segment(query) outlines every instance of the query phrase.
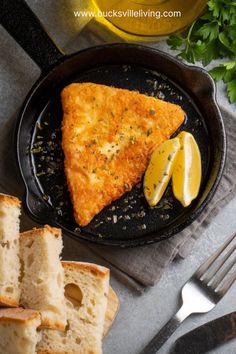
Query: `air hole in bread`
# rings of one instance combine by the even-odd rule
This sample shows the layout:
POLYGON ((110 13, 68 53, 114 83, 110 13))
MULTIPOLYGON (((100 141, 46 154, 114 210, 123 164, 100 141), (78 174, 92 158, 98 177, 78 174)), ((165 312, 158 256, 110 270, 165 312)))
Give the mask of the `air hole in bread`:
POLYGON ((38 278, 36 281, 37 284, 42 284, 43 283, 43 279, 38 278))
POLYGON ((75 340, 76 343, 79 344, 81 343, 81 338, 77 337, 75 340))
POLYGON ((20 272, 19 281, 21 284, 24 274, 24 263, 23 259, 20 259, 20 272))
POLYGON ((93 309, 90 307, 87 308, 87 313, 92 316, 94 317, 93 309))
POLYGON ((13 242, 15 246, 16 245, 18 244, 18 240, 15 239, 13 242))
POLYGON ((81 289, 76 285, 72 283, 70 283, 65 286, 65 297, 66 297, 68 301, 72 303, 74 307, 78 308, 77 309, 81 307, 82 299, 83 299, 83 295, 81 289))
POLYGON ((90 303, 94 306, 96 305, 96 301, 94 299, 90 299, 90 303))
POLYGON ((26 245, 27 248, 31 248, 34 242, 34 240, 29 240, 29 241, 26 245))
POLYGON ((92 324, 92 323, 89 319, 85 318, 81 318, 81 321, 85 323, 86 324, 92 324))
POLYGON ((65 328, 65 332, 68 332, 66 331, 70 330, 70 324, 68 320, 67 319, 67 324, 65 328))
POLYGON ((6 292, 10 293, 14 293, 14 288, 12 287, 7 287, 6 290, 6 292))
POLYGON ((27 259, 27 265, 29 268, 32 264, 34 260, 34 255, 32 254, 30 254, 27 259))
POLYGON ((3 248, 5 248, 5 246, 8 250, 10 248, 10 244, 9 241, 5 241, 7 242, 2 242, 0 243, 3 248))

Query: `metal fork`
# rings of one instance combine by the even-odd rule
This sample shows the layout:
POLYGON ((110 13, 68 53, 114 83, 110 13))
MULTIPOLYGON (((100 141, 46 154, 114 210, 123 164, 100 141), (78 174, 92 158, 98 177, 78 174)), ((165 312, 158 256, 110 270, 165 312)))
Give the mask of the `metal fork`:
POLYGON ((194 313, 206 313, 213 309, 226 293, 229 289, 236 279, 236 269, 232 273, 229 273, 236 263, 236 256, 229 260, 230 257, 236 249, 236 244, 231 244, 235 238, 236 234, 227 239, 224 243, 214 254, 201 265, 189 280, 182 288, 182 305, 178 312, 174 315, 154 337, 148 345, 142 350, 141 354, 156 354, 161 347, 169 338, 182 322, 190 315, 194 313), (228 263, 222 271, 221 268, 227 260, 228 263), (220 259, 220 257, 227 248, 228 246, 230 247, 220 259))

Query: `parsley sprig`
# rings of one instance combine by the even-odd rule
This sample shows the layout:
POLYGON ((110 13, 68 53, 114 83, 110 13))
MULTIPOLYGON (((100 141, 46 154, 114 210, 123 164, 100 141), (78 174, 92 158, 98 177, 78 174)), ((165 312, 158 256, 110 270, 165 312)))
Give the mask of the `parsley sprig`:
POLYGON ((204 66, 207 66, 212 60, 220 58, 227 58, 230 60, 223 63, 209 71, 212 76, 216 81, 223 80, 226 84, 227 92, 230 103, 236 103, 236 0, 208 0, 206 12, 192 24, 190 28, 182 35, 171 35, 167 41, 171 48, 176 50, 180 50, 178 56, 191 63, 195 63, 197 61, 201 61, 204 66))

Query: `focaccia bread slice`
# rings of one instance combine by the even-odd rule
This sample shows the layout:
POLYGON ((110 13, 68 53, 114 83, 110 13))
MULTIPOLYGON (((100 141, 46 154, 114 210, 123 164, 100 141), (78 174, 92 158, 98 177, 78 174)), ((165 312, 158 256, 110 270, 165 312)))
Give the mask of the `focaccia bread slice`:
POLYGON ((20 238, 20 253, 23 266, 22 289, 20 302, 23 307, 40 311, 42 319, 42 327, 54 328, 64 330, 66 323, 66 317, 64 297, 64 272, 60 260, 60 255, 63 247, 62 243, 61 230, 46 225, 43 228, 35 229, 21 233, 20 238))
POLYGON ((102 354, 102 341, 104 326, 105 315, 107 306, 107 299, 109 288, 109 269, 94 264, 79 262, 62 262, 65 273, 65 291, 67 315, 68 324, 64 333, 59 331, 49 330, 42 330, 42 339, 37 348, 38 354, 102 354))
POLYGON ((27 309, 19 308, 13 308, 11 309, 0 309, 0 354, 36 354, 36 346, 37 342, 41 339, 41 333, 38 332, 37 329, 40 325, 41 321, 39 312, 27 309))
POLYGON ((177 130, 184 120, 185 114, 181 107, 137 92, 91 83, 76 83, 64 88, 61 95, 63 111, 62 134, 62 145, 65 157, 65 172, 73 206, 75 219, 79 225, 86 226, 102 209, 113 201, 119 198, 141 180, 149 161, 151 154, 158 145, 169 138, 177 130))
POLYGON ((19 225, 20 209, 21 203, 16 197, 0 194, 0 306, 16 307, 19 306, 20 292, 20 286, 19 282, 20 272, 19 245, 19 225))

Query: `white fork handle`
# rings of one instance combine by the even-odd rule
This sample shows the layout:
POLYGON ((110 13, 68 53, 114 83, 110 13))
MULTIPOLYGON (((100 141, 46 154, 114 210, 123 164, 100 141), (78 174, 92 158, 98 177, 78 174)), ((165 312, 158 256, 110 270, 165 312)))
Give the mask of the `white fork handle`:
POLYGON ((156 354, 158 351, 162 346, 170 337, 184 320, 192 313, 186 306, 182 305, 182 306, 179 310, 162 328, 153 338, 149 343, 142 351, 140 354, 156 354))

